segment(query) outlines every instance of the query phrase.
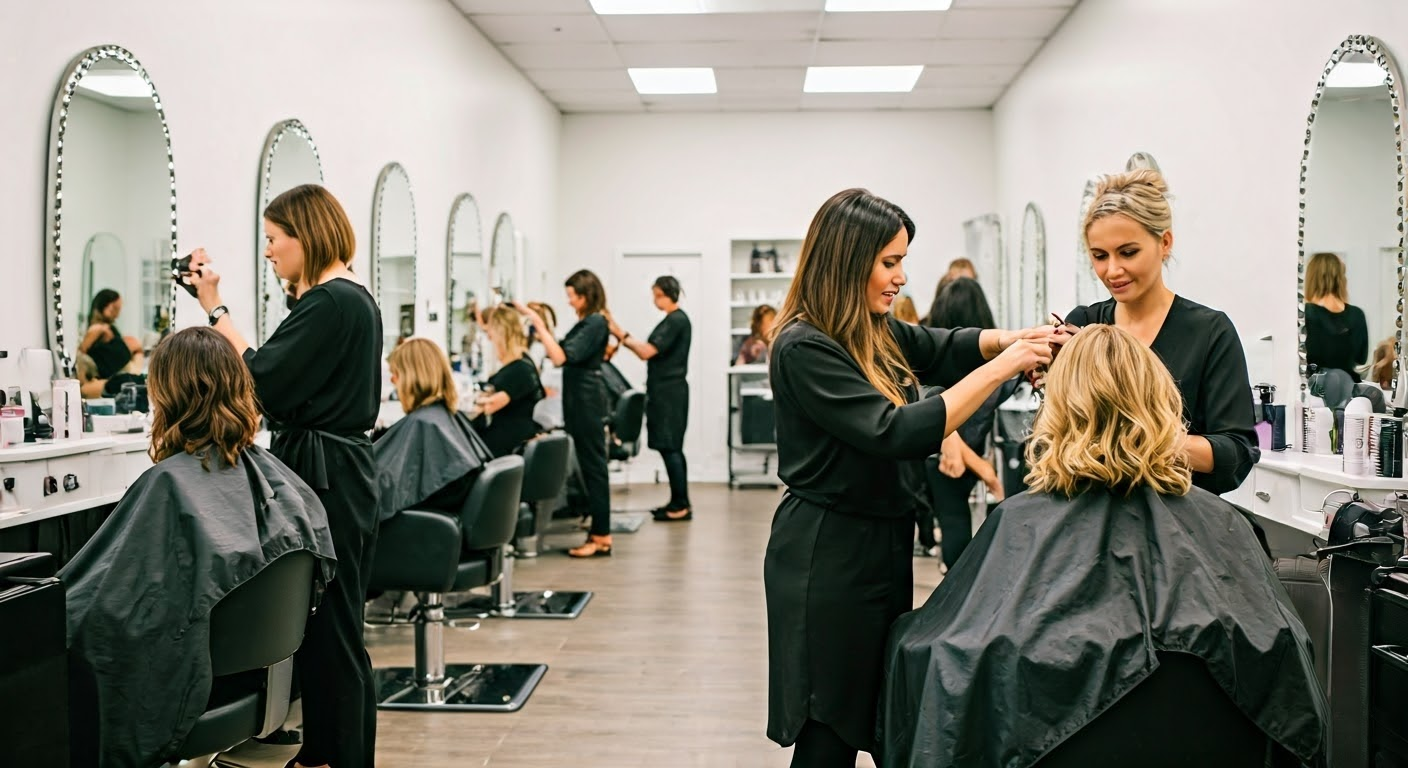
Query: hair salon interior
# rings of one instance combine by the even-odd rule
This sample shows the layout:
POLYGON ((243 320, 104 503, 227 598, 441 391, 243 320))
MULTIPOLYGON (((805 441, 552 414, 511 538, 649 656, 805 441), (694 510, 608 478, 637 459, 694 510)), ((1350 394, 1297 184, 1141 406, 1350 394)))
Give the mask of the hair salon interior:
POLYGON ((1405 555, 1404 124, 1408 2, 1358 0, 250 0, 1 3, 0 229, 7 233, 0 340, 0 766, 473 766, 1408 766, 1408 560, 1405 555))

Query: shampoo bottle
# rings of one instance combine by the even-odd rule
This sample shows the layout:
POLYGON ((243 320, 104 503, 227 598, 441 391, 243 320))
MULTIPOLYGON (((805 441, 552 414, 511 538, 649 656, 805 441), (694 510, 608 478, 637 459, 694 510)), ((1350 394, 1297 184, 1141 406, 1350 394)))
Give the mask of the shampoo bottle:
POLYGON ((1373 412, 1372 405, 1368 399, 1363 397, 1355 397, 1349 402, 1344 411, 1341 441, 1344 471, 1351 475, 1369 475, 1368 451, 1369 447, 1368 432, 1370 418, 1373 412))

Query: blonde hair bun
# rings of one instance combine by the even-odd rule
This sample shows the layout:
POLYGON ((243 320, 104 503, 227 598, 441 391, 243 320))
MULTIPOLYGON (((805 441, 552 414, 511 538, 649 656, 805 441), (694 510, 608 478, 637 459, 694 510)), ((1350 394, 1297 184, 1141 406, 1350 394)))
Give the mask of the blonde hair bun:
POLYGON ((1161 172, 1149 168, 1103 175, 1096 180, 1095 195, 1084 219, 1082 231, 1087 231, 1096 220, 1115 215, 1123 215, 1135 221, 1157 239, 1172 228, 1172 219, 1168 185, 1161 172))

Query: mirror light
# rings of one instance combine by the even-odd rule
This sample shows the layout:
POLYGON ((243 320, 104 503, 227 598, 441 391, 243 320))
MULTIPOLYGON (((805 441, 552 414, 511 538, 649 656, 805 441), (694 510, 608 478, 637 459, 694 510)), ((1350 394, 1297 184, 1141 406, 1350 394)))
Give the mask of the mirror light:
POLYGON ((1367 62, 1342 61, 1334 67, 1326 78, 1325 88, 1361 88, 1382 86, 1386 84, 1387 72, 1375 63, 1367 62))
POLYGON ((910 66, 864 66, 808 67, 803 90, 807 93, 895 93, 912 91, 924 68, 921 64, 910 66))
POLYGON ((879 12, 902 11, 947 11, 950 7, 953 0, 826 0, 825 12, 879 12))
POLYGON ((689 14, 706 13, 703 0, 589 0, 593 10, 600 15, 620 15, 689 14))
POLYGON ((639 94, 646 95, 685 94, 713 94, 718 92, 713 68, 629 68, 628 72, 639 94))
POLYGON ((132 98, 150 98, 152 94, 151 86, 138 74, 130 72, 121 72, 107 73, 90 71, 78 81, 78 87, 111 97, 132 98))

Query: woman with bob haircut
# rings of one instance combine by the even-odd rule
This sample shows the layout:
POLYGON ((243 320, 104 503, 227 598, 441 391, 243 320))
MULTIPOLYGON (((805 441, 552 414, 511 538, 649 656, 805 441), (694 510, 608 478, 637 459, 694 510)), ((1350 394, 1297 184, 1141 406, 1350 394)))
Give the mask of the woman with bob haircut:
POLYGON ((769 737, 785 747, 796 743, 792 766, 854 766, 858 750, 874 751, 876 703, 880 685, 885 637, 892 620, 913 607, 912 543, 916 496, 901 473, 901 462, 917 462, 937 452, 944 437, 967 419, 1002 382, 1051 360, 1051 344, 1064 336, 1049 326, 1027 332, 933 329, 905 324, 889 315, 892 302, 907 281, 902 266, 916 227, 900 207, 858 188, 834 194, 814 216, 800 254, 797 272, 778 316, 769 368, 775 404, 779 477, 788 489, 775 514, 763 566, 769 635, 769 737), (920 400, 918 384, 948 386, 941 395, 920 400))
POLYGON ((212 326, 242 354, 254 380, 258 400, 273 429, 272 450, 317 492, 327 511, 339 562, 337 578, 329 587, 320 610, 310 620, 296 661, 303 700, 303 743, 292 765, 308 768, 370 766, 374 761, 377 693, 362 634, 364 606, 378 519, 376 466, 368 433, 375 424, 381 397, 382 322, 375 301, 349 268, 355 253, 355 233, 340 203, 322 186, 309 184, 296 187, 276 196, 263 212, 266 254, 279 278, 299 286, 297 304, 260 349, 254 349, 237 329, 219 295, 219 277, 203 248, 193 253, 191 282, 212 326))
POLYGON ((1102 714, 1159 667, 1159 654, 1187 654, 1201 661, 1229 698, 1268 738, 1306 764, 1319 764, 1326 744, 1326 703, 1315 674, 1309 638, 1244 512, 1193 484, 1181 394, 1159 357, 1127 331, 1095 324, 1074 335, 1051 366, 1029 444, 1029 490, 1000 504, 924 606, 895 622, 888 646, 880 722, 884 766, 935 768, 943 765, 1029 767, 1102 714))
POLYGON ((334 576, 335 552, 323 505, 309 486, 269 452, 253 444, 260 421, 250 374, 230 344, 214 330, 199 327, 182 330, 159 343, 150 357, 148 391, 153 419, 150 452, 154 464, 133 483, 97 533, 59 574, 66 587, 74 707, 72 712, 74 765, 149 765, 162 763, 184 739, 208 702, 213 680, 209 654, 211 609, 224 597, 283 555, 306 549, 320 559, 319 580, 325 583, 334 576))
POLYGON ((447 357, 435 343, 423 337, 412 337, 392 351, 388 359, 392 382, 405 415, 376 440, 374 448, 378 471, 380 521, 384 522, 405 509, 425 509, 459 516, 473 484, 485 464, 493 459, 493 454, 471 425, 469 418, 458 410, 458 394, 447 357))

